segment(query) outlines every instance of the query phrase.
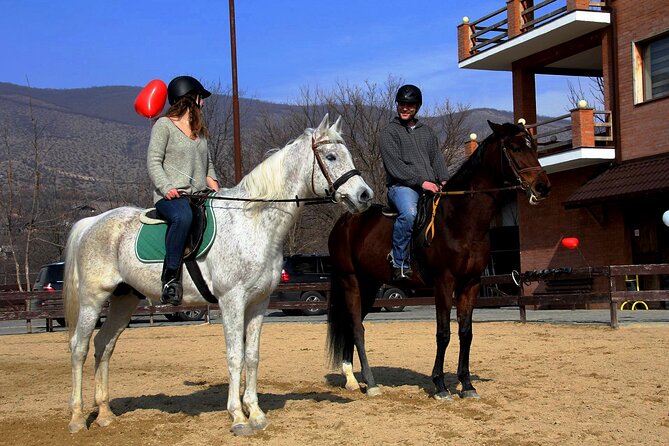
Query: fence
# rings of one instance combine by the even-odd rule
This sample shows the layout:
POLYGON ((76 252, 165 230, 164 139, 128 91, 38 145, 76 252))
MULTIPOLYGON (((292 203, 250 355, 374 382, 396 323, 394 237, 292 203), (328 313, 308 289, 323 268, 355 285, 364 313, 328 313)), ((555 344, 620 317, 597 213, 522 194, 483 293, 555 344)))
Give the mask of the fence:
MULTIPOLYGON (((617 284, 623 282, 626 277, 648 275, 669 275, 669 264, 648 264, 644 265, 615 265, 597 268, 559 269, 559 273, 544 272, 525 272, 514 279, 511 274, 481 277, 482 284, 491 296, 479 297, 476 308, 510 306, 518 307, 520 320, 526 322, 527 306, 550 305, 581 305, 597 303, 609 304, 611 319, 610 325, 614 328, 618 327, 618 316, 619 306, 625 302, 669 302, 669 290, 618 290, 617 284), (587 285, 596 277, 608 277, 608 291, 594 291, 587 285), (528 295, 524 294, 524 284, 535 281, 547 284, 545 291, 528 295), (501 291, 500 285, 507 289, 519 279, 520 287, 510 287, 516 290, 515 294, 501 291)), ((31 320, 36 319, 46 319, 48 332, 52 329, 54 320, 64 317, 61 292, 0 292, 0 320, 27 320, 28 332, 32 331, 31 320)), ((149 316, 153 324, 153 316, 197 309, 209 309, 207 305, 193 306, 149 305, 136 308, 134 316, 149 316)), ((374 307, 434 305, 434 297, 414 297, 402 299, 376 299, 374 307)), ((270 301, 269 309, 327 309, 327 302, 306 302, 302 301, 286 302, 270 301)), ((315 290, 323 291, 329 299, 329 283, 280 284, 277 290, 288 291, 298 290, 303 291, 315 290)), ((102 314, 106 315, 106 308, 102 314)))
POLYGON ((580 148, 610 147, 613 142, 612 121, 612 113, 608 110, 594 110, 590 108, 576 108, 569 113, 533 124, 526 125, 539 145, 539 154, 549 154, 561 150, 580 148), (546 125, 563 122, 566 124, 558 128, 550 128, 546 125))

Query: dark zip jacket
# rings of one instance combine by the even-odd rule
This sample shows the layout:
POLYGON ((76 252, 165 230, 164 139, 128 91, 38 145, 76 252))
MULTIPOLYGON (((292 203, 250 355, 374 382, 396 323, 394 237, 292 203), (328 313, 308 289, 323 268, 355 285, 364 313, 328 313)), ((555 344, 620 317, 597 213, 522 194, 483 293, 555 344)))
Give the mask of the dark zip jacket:
POLYGON ((443 155, 439 149, 438 141, 434 132, 430 127, 415 119, 415 128, 406 127, 402 124, 399 118, 395 117, 382 131, 380 135, 380 149, 386 173, 386 183, 388 187, 398 184, 419 189, 424 181, 430 181, 437 184, 449 178, 447 167, 443 155))

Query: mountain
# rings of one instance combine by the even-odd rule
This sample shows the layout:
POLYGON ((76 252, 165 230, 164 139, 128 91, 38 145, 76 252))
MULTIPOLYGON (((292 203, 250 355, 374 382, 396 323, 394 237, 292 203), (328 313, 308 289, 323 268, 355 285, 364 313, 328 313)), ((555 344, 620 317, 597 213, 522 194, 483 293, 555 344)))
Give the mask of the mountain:
MULTIPOLYGON (((114 86, 74 89, 38 89, 0 82, 0 135, 1 139, 0 161, 13 160, 14 178, 19 180, 31 178, 32 169, 37 163, 43 171, 42 183, 57 190, 59 194, 78 195, 82 193, 102 197, 118 192, 119 186, 125 186, 124 195, 150 190, 145 167, 146 148, 150 134, 150 121, 136 114, 133 107, 134 99, 142 88, 127 86, 114 86)), ((240 98, 242 139, 259 126, 261 116, 268 114, 277 116, 301 110, 299 106, 240 98)), ((464 125, 479 135, 479 141, 490 132, 486 121, 502 122, 513 121, 512 112, 483 108, 470 110, 464 125)), ((0 170, 0 184, 6 184, 6 168, 0 170)), ((216 96, 215 100, 223 101, 224 106, 230 101, 230 96, 216 96)), ((245 151, 251 145, 245 142, 245 151)), ((225 163, 232 164, 228 158, 225 163)))
MULTIPOLYGON (((129 203, 141 206, 151 206, 151 187, 146 169, 146 151, 150 135, 151 122, 135 113, 133 103, 141 87, 115 86, 64 90, 31 88, 0 82, 0 183, 3 193, 0 198, 0 282, 15 281, 11 252, 23 254, 27 231, 23 228, 33 228, 33 243, 30 248, 30 264, 34 271, 39 265, 61 259, 64 240, 73 222, 87 215, 129 203), (7 237, 7 219, 11 220, 12 232, 15 236, 13 248, 7 237), (38 200, 33 200, 35 190, 39 191, 38 200)), ((255 165, 269 148, 280 146, 303 131, 305 112, 302 107, 241 98, 240 102, 244 166, 246 170, 255 165), (281 117, 291 117, 283 122, 281 117)), ((232 186, 233 167, 229 116, 216 116, 209 122, 227 131, 227 136, 217 140, 212 132, 211 147, 222 147, 214 163, 224 186, 232 186)), ((326 239, 322 233, 314 234, 314 221, 323 222, 322 216, 314 217, 315 208, 304 212, 304 221, 289 248, 289 252, 322 252, 326 249, 326 239)), ((470 110, 466 116, 463 133, 476 132, 481 140, 491 132, 486 121, 507 122, 513 119, 512 112, 484 108, 470 110)), ((229 110, 230 96, 212 95, 204 111, 229 110)), ((359 159, 367 155, 364 137, 360 146, 351 152, 359 159)), ((319 121, 326 107, 320 106, 308 111, 319 121)), ((439 124, 437 117, 426 117, 425 122, 439 124)), ((381 198, 382 174, 376 187, 381 198)), ((377 163, 371 162, 372 169, 383 170, 377 163)))

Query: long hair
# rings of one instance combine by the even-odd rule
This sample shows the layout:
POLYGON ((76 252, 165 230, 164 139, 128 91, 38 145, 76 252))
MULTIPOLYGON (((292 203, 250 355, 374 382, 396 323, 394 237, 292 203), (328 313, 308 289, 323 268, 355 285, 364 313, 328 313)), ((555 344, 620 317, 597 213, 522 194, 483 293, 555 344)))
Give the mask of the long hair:
POLYGON ((201 109, 197 105, 197 94, 189 93, 179 98, 179 99, 170 107, 165 115, 166 117, 175 118, 179 118, 189 111, 189 123, 193 136, 197 138, 200 137, 208 138, 209 134, 201 109))

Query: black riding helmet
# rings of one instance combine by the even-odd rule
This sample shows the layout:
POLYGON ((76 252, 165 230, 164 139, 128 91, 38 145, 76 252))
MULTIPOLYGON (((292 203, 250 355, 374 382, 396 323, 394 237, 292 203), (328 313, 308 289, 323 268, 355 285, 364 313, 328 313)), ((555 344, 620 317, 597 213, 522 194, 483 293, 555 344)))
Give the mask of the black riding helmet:
POLYGON ((178 76, 171 81, 168 86, 168 101, 171 106, 181 97, 189 93, 194 92, 198 94, 202 99, 209 97, 211 93, 205 89, 199 81, 190 76, 178 76))
POLYGON ((396 101, 397 103, 401 102, 413 104, 417 104, 419 108, 422 104, 422 94, 420 89, 414 85, 408 84, 400 87, 397 92, 396 97, 396 101))

